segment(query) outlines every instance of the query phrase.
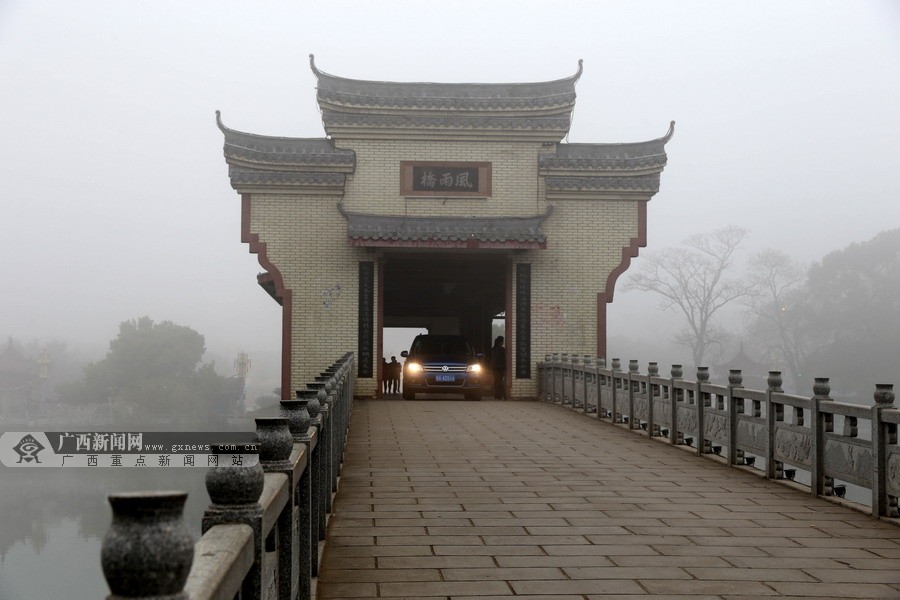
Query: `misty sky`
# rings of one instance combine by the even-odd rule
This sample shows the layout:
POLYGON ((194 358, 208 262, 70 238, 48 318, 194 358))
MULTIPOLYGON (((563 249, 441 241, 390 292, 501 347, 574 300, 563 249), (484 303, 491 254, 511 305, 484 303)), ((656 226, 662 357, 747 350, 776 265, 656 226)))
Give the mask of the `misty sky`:
MULTIPOLYGON (((569 142, 631 142, 663 136, 671 119, 678 121, 660 191, 649 204, 649 251, 675 244, 690 234, 735 223, 752 231, 747 248, 779 247, 805 262, 900 225, 900 3, 887 1, 619 2, 388 2, 41 2, 0 0, 0 276, 0 336, 54 339, 90 345, 101 354, 122 320, 144 315, 193 327, 205 335, 209 349, 223 356, 279 350, 281 309, 255 284, 260 266, 239 238, 240 198, 230 187, 213 111, 219 108, 228 127, 261 134, 306 137, 324 136, 307 56, 314 52, 320 69, 345 77, 398 81, 495 82, 548 80, 569 76, 585 60, 569 142)), ((609 317, 611 334, 626 333, 625 321, 655 306, 619 291, 609 317)))

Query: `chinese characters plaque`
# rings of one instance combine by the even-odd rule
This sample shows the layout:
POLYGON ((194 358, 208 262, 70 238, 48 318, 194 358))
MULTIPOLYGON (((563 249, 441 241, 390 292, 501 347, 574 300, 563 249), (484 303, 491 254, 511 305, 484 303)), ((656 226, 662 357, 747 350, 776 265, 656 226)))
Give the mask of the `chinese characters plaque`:
POLYGON ((491 193, 491 162, 446 162, 424 161, 402 161, 400 172, 401 179, 400 194, 406 196, 469 197, 489 197, 491 193))

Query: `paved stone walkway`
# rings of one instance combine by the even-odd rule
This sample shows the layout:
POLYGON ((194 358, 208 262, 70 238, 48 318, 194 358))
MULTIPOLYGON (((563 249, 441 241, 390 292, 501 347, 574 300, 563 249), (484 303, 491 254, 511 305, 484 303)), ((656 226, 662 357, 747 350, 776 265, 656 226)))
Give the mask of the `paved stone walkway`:
POLYGON ((520 595, 532 599, 665 599, 744 600, 775 597, 834 598, 900 598, 900 528, 696 456, 555 406, 536 402, 374 401, 356 402, 345 464, 318 587, 318 598, 506 598, 520 595))

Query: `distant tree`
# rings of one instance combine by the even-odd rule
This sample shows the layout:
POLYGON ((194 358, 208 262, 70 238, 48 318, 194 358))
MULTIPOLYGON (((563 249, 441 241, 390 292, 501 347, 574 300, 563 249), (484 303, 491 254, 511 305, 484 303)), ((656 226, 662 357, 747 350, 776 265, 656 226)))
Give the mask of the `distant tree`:
POLYGON ((805 387, 804 375, 810 353, 822 347, 825 342, 822 333, 812 325, 812 306, 810 305, 804 269, 784 252, 770 249, 760 252, 751 259, 748 280, 752 290, 746 300, 750 321, 746 337, 772 366, 781 366, 787 377, 785 384, 800 393, 805 387))
POLYGON ((839 388, 864 400, 870 399, 875 383, 900 383, 900 229, 882 232, 867 242, 853 244, 842 250, 830 253, 810 269, 807 286, 811 325, 822 339, 820 347, 809 355, 809 364, 817 376, 828 376, 834 379, 839 388))
POLYGON ((203 336, 189 327, 177 325, 169 321, 156 323, 148 317, 122 322, 117 337, 111 341, 106 357, 85 367, 83 379, 59 387, 64 401, 80 404, 108 404, 117 415, 162 416, 179 419, 189 419, 222 414, 227 403, 223 396, 225 387, 224 378, 216 374, 212 364, 199 364, 205 349, 203 336))
POLYGON ((258 396, 255 400, 255 405, 257 409, 260 409, 278 405, 281 399, 281 388, 279 387, 273 389, 270 395, 264 395, 258 396))
POLYGON ((670 248, 646 256, 639 272, 629 278, 624 289, 653 292, 663 297, 662 308, 678 308, 688 323, 676 340, 691 349, 695 366, 702 366, 708 352, 725 341, 727 332, 714 323, 714 319, 721 309, 734 301, 747 295, 749 287, 746 281, 727 278, 734 263, 734 255, 747 234, 746 230, 732 226, 704 234, 693 235, 683 242, 684 248, 670 248))

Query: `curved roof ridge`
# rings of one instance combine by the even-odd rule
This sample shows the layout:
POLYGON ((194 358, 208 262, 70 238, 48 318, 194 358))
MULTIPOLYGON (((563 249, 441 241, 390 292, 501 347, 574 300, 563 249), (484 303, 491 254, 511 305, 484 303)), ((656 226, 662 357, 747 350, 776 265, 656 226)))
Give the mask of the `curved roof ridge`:
POLYGON ((638 146, 646 144, 651 144, 655 142, 661 142, 664 144, 671 140, 674 134, 675 121, 671 120, 666 134, 661 137, 635 142, 579 142, 560 144, 560 147, 565 147, 570 148, 581 147, 585 148, 592 147, 603 147, 610 148, 630 146, 638 146))
POLYGON ((574 85, 580 78, 583 72, 583 59, 579 59, 576 73, 570 76, 553 80, 534 82, 491 83, 479 82, 458 82, 454 83, 440 82, 404 82, 380 80, 368 80, 351 78, 334 75, 321 70, 315 64, 314 54, 309 54, 310 68, 319 81, 324 78, 348 83, 385 85, 392 86, 402 86, 413 85, 420 86, 451 87, 474 86, 497 89, 512 86, 526 86, 563 84, 570 82, 574 85))
MULTIPOLYGON (((226 135, 231 134, 239 136, 246 136, 252 138, 263 140, 280 141, 315 142, 325 142, 334 147, 333 141, 326 137, 304 137, 276 136, 259 134, 233 129, 226 126, 223 122, 220 110, 216 110, 216 122, 219 129, 226 135)), ((339 151, 344 149, 334 148, 339 151)))

